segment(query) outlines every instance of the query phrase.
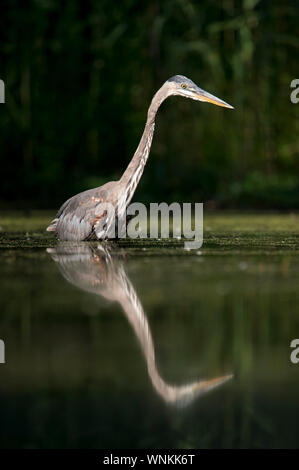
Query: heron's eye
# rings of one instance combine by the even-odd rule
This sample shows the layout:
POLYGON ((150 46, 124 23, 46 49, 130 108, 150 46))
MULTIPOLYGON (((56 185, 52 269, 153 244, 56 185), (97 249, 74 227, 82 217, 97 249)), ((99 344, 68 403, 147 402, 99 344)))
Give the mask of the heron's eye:
POLYGON ((185 89, 186 87, 187 89, 187 86, 184 82, 183 84, 182 82, 181 87, 185 89))

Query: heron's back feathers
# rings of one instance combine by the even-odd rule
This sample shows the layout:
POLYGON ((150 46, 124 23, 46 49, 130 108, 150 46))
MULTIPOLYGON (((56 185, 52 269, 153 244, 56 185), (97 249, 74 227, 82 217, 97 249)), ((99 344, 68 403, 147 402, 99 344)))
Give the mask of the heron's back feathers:
POLYGON ((82 241, 93 237, 95 228, 98 224, 100 219, 104 223, 104 219, 105 214, 102 207, 103 203, 109 202, 113 204, 115 199, 113 190, 115 186, 116 182, 110 182, 98 188, 85 191, 74 196, 67 200, 60 208, 56 216, 46 230, 50 232, 55 232, 59 240, 82 241))
POLYGON ((53 219, 49 226, 47 227, 46 231, 51 232, 51 231, 55 232, 56 230, 56 226, 59 219, 58 218, 54 218, 56 219, 53 219))

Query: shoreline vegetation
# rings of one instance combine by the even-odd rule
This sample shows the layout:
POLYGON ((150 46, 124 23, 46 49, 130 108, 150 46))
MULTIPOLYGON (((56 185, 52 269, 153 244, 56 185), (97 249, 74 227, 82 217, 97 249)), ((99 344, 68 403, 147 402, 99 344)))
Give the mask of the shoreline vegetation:
POLYGON ((156 130, 150 157, 140 183, 138 199, 145 203, 152 201, 212 201, 217 208, 260 208, 299 209, 298 104, 291 102, 291 84, 298 74, 298 8, 295 2, 244 0, 239 2, 202 0, 155 2, 107 2, 103 0, 92 2, 85 9, 79 0, 73 0, 70 9, 57 2, 39 1, 17 7, 7 6, 1 10, 3 29, 0 44, 0 62, 5 65, 1 77, 5 84, 6 98, 0 110, 0 163, 3 176, 1 184, 0 199, 2 205, 9 201, 17 207, 20 202, 28 207, 57 207, 70 196, 119 178, 133 155, 144 128, 148 107, 154 94, 167 79, 177 73, 187 76, 200 86, 230 103, 235 108, 232 112, 204 103, 196 103, 178 98, 163 104, 156 119, 156 130))

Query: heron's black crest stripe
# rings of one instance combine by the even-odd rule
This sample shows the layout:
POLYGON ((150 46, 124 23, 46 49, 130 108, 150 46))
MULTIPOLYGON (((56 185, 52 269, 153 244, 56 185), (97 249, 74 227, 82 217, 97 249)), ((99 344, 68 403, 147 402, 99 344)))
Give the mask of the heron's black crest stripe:
POLYGON ((167 81, 170 82, 174 82, 179 84, 184 83, 191 87, 196 87, 196 86, 193 81, 182 75, 176 75, 172 77, 167 81))
POLYGON ((174 82, 179 83, 183 81, 191 81, 189 80, 184 76, 182 75, 176 75, 168 79, 168 82, 174 82))

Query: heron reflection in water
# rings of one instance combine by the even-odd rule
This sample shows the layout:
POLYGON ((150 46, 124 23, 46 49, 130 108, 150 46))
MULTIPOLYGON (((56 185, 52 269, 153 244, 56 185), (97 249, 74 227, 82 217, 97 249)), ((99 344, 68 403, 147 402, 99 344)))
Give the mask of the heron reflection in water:
POLYGON ((120 257, 113 256, 107 248, 100 244, 95 246, 84 243, 71 244, 67 243, 62 243, 53 248, 47 249, 54 261, 58 263, 63 276, 69 282, 85 291, 99 295, 111 301, 117 301, 121 306, 140 343, 147 364, 148 374, 155 389, 166 402, 179 406, 190 404, 194 399, 231 379, 233 375, 227 375, 206 380, 197 381, 179 386, 171 385, 165 382, 159 373, 156 363, 154 343, 147 317, 134 288, 127 275, 120 257))

